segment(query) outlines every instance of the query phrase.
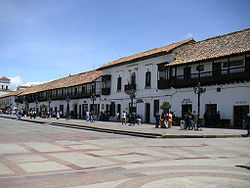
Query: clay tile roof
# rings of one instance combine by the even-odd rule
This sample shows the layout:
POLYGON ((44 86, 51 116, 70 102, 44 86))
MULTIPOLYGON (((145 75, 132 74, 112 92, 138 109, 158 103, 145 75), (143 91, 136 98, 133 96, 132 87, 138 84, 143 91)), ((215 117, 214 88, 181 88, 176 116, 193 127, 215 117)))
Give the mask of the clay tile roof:
POLYGON ((92 82, 101 76, 101 72, 99 71, 94 70, 94 71, 85 72, 77 74, 67 76, 67 77, 62 78, 48 82, 34 86, 31 87, 24 90, 23 91, 21 94, 21 95, 25 95, 39 92, 49 90, 55 89, 62 88, 79 85, 92 82))
POLYGON ((174 50, 175 59, 174 61, 170 63, 165 65, 166 66, 170 66, 189 63, 198 61, 211 59, 226 56, 250 51, 250 29, 247 29, 239 31, 211 38, 198 42, 191 44, 186 45, 174 50))
POLYGON ((10 79, 4 76, 0 78, 0 80, 5 80, 10 81, 10 79))
POLYGON ((112 66, 117 65, 123 63, 129 63, 131 61, 135 60, 152 55, 160 53, 167 53, 176 48, 184 44, 190 43, 194 42, 194 39, 188 39, 186 40, 185 40, 175 43, 162 47, 153 49, 145 52, 140 53, 130 56, 118 59, 118 60, 113 61, 98 68, 98 70, 100 70, 111 67, 112 66))
POLYGON ((0 98, 4 98, 12 96, 17 96, 21 94, 23 92, 21 91, 13 91, 11 92, 0 96, 0 98))

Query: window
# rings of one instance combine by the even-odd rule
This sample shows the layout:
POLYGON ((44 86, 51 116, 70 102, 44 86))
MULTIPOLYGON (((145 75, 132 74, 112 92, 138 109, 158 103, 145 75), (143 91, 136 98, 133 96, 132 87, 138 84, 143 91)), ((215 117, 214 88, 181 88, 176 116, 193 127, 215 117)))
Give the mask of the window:
POLYGON ((117 80, 117 91, 121 91, 121 86, 122 78, 119 76, 117 80))
POLYGON ((131 85, 136 85, 136 74, 134 73, 132 73, 131 78, 131 85))
POLYGON ((151 72, 147 71, 149 72, 146 72, 146 76, 144 77, 146 77, 145 81, 145 85, 146 87, 150 87, 151 85, 151 72))
POLYGON ((74 94, 77 95, 77 88, 75 88, 74 94))
POLYGON ((164 70, 160 71, 159 72, 159 80, 165 80, 166 78, 166 71, 164 70))
POLYGON ((8 86, 6 86, 6 90, 8 90, 8 86))

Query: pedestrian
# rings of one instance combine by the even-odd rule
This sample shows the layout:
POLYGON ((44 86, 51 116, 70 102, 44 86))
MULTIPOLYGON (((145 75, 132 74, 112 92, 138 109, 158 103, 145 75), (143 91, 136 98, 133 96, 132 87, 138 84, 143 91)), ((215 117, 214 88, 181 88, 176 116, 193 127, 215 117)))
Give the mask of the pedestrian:
POLYGON ((90 113, 90 122, 93 123, 94 121, 94 114, 92 110, 90 113))
POLYGON ((192 119, 193 129, 195 130, 199 130, 198 119, 198 115, 195 110, 194 112, 193 110, 192 119))
POLYGON ((160 121, 160 114, 158 110, 155 114, 155 128, 159 128, 159 127, 160 123, 159 125, 160 121))
POLYGON ((56 119, 58 120, 60 117, 60 113, 58 112, 56 112, 56 119))
POLYGON ((123 111, 122 116, 122 124, 125 124, 126 126, 126 119, 127 115, 125 111, 123 111))
POLYGON ((250 136, 250 113, 248 113, 247 116, 246 122, 247 136, 250 136))
POLYGON ((120 115, 118 111, 116 114, 116 122, 120 123, 119 122, 119 117, 120 115))
POLYGON ((86 121, 89 121, 90 119, 90 114, 88 110, 86 112, 86 121))

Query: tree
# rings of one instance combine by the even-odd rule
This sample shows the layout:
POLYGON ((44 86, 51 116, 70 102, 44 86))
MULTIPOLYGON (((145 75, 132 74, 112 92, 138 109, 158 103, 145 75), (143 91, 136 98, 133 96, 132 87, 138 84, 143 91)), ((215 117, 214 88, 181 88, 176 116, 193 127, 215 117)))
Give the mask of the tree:
POLYGON ((47 108, 47 105, 44 104, 40 105, 41 112, 42 111, 46 110, 44 109, 47 108))
POLYGON ((163 102, 163 103, 160 107, 164 112, 164 113, 168 111, 169 111, 170 107, 171 109, 171 104, 168 102, 167 101, 163 102))

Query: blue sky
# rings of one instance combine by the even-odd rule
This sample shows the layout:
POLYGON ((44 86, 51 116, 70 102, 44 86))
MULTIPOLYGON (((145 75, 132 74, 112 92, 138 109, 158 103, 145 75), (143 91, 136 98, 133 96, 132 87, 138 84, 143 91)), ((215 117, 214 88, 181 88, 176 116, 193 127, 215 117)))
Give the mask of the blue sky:
POLYGON ((6 76, 12 79, 13 84, 23 84, 33 82, 42 82, 55 79, 76 73, 91 70, 116 59, 163 46, 189 38, 194 38, 198 41, 211 37, 232 32, 250 27, 250 0, 244 0, 142 0, 0 0, 0 76, 6 76))

